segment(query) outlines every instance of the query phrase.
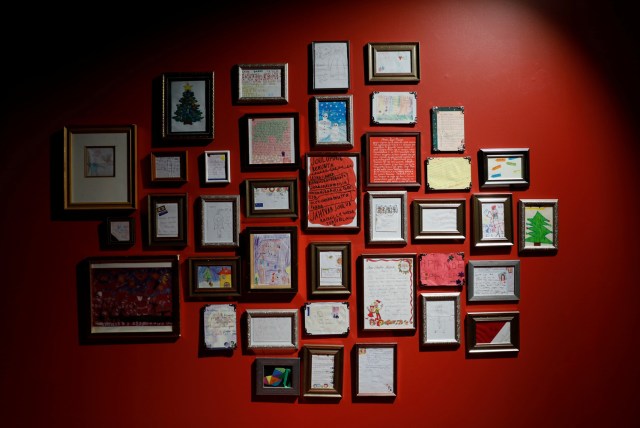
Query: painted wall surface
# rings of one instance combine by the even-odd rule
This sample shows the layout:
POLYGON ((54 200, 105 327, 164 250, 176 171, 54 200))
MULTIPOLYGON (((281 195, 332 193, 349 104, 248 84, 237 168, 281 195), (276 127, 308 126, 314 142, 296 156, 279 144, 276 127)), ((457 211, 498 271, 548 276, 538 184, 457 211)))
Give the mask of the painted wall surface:
MULTIPOLYGON (((362 426, 503 427, 632 426, 638 402, 638 292, 635 263, 639 255, 637 237, 638 128, 633 122, 637 97, 638 48, 632 47, 630 15, 602 2, 469 2, 399 1, 246 2, 206 10, 177 5, 159 17, 123 9, 75 16, 63 8, 44 12, 30 24, 42 35, 33 42, 3 29, 4 51, 0 171, 2 258, 0 385, 1 426, 109 427, 286 426, 362 426), (199 353, 201 302, 186 301, 181 292, 181 336, 175 343, 82 345, 78 336, 77 266, 86 256, 180 254, 182 290, 187 284, 186 258, 195 256, 236 254, 228 251, 196 251, 194 203, 200 194, 241 194, 241 183, 248 178, 297 176, 297 172, 248 173, 240 169, 240 118, 247 113, 295 111, 300 114, 300 152, 309 152, 309 99, 314 95, 308 87, 310 42, 349 39, 356 151, 360 153, 365 132, 395 130, 421 132, 421 160, 431 155, 429 112, 432 106, 464 105, 467 147, 465 154, 473 157, 471 191, 432 194, 423 187, 409 192, 409 198, 460 197, 467 198, 467 230, 471 228, 470 196, 480 191, 476 155, 480 148, 530 147, 532 184, 525 190, 498 189, 512 193, 515 202, 522 198, 559 198, 560 242, 557 255, 519 255, 517 249, 476 251, 470 241, 387 248, 365 246, 365 233, 320 235, 299 231, 299 293, 289 301, 237 301, 240 314, 252 308, 298 308, 307 301, 307 247, 310 242, 349 239, 352 243, 351 333, 345 338, 302 338, 301 344, 345 344, 344 395, 339 401, 260 399, 252 396, 252 364, 256 356, 239 348, 230 356, 199 353), (395 252, 465 252, 467 260, 518 259, 521 263, 521 301, 517 304, 469 304, 462 290, 462 313, 479 310, 519 310, 521 315, 521 350, 516 357, 467 359, 463 348, 433 351, 419 348, 419 330, 411 334, 365 334, 356 328, 358 312, 357 254, 395 252), (142 208, 149 192, 188 192, 190 208, 188 246, 176 251, 147 249, 141 236, 145 223, 140 210, 131 214, 136 220, 136 244, 127 250, 104 249, 100 244, 101 213, 71 214, 61 212, 62 131, 63 126, 134 123, 138 126, 138 201, 142 208), (215 71, 215 140, 209 144, 163 145, 153 130, 158 107, 152 84, 163 72, 215 71), (350 354, 355 343, 392 342, 398 343, 398 395, 393 401, 354 400, 350 354), (421 49, 421 81, 414 85, 366 84, 364 52, 367 42, 418 41, 421 49), (235 64, 286 62, 289 67, 289 103, 285 105, 233 105, 232 71, 235 64), (410 127, 372 126, 369 120, 371 91, 418 91, 418 124, 410 127), (151 187, 147 164, 150 150, 188 149, 189 182, 176 189, 151 187), (232 151, 232 184, 217 188, 201 187, 198 159, 204 150, 232 151)), ((300 221, 247 219, 242 215, 242 225, 299 225, 300 221)), ((27 11, 19 9, 9 15, 21 19, 27 11)))

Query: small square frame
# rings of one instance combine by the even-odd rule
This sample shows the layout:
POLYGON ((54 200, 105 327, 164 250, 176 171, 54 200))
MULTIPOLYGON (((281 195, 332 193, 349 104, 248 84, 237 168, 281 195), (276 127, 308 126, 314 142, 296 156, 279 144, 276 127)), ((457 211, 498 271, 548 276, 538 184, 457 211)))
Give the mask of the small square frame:
POLYGON ((379 187, 394 187, 417 188, 421 187, 421 155, 420 132, 370 132, 365 134, 365 186, 370 188, 379 187))
POLYGON ((375 91, 371 93, 371 123, 374 125, 413 125, 417 123, 417 92, 385 92, 375 91))
POLYGON ((464 240, 466 236, 466 199, 414 199, 412 202, 412 214, 413 238, 416 240, 464 240))
POLYGON ((367 43, 367 72, 368 82, 373 83, 416 83, 420 81, 419 42, 389 42, 385 43, 367 43))
POLYGON ((347 91, 350 87, 350 41, 317 41, 311 43, 311 62, 312 78, 311 85, 313 91, 327 91, 331 90, 340 91, 347 91))
POLYGON ((513 246, 514 244, 513 233, 512 194, 472 194, 473 220, 473 245, 476 247, 488 247, 513 246))
POLYGON ((246 309, 247 333, 247 350, 254 352, 295 352, 298 348, 299 333, 298 326, 298 310, 294 309, 246 309), (263 338, 265 335, 262 329, 268 330, 268 338, 263 338))
POLYGON ((398 245, 406 245, 408 242, 408 218, 407 191, 369 191, 367 194, 368 206, 368 213, 367 244, 398 245))
POLYGON ((315 242, 309 244, 310 276, 310 297, 315 298, 319 298, 337 296, 349 296, 351 293, 351 242, 315 242), (338 258, 334 257, 339 254, 338 258))
POLYGON ((421 293, 422 319, 422 326, 421 345, 430 347, 445 346, 460 346, 461 326, 460 299, 460 292, 448 292, 446 293, 421 293))
POLYGON ((294 170, 298 168, 300 163, 299 154, 299 114, 294 112, 285 113, 260 113, 248 114, 244 116, 244 124, 243 137, 244 143, 242 152, 243 168, 248 171, 275 170, 294 170))
POLYGON ((199 226, 197 231, 199 238, 198 244, 201 249, 214 249, 237 248, 240 244, 240 195, 201 195, 198 200, 199 214, 199 226))
POLYGON ((460 106, 454 107, 440 107, 434 106, 431 110, 432 144, 432 152, 437 153, 451 152, 454 153, 463 153, 465 149, 464 120, 464 107, 460 106))
POLYGON ((304 368, 304 378, 303 397, 326 398, 342 398, 343 380, 344 352, 344 345, 332 345, 308 344, 303 346, 302 351, 302 357, 304 368), (314 365, 314 359, 318 360, 314 365))
POLYGON ((246 248, 248 253, 247 288, 248 293, 297 293, 298 286, 297 227, 293 226, 272 227, 264 226, 256 226, 245 228, 246 248))
POLYGON ((249 179, 245 180, 245 214, 247 218, 268 218, 277 217, 298 218, 298 178, 292 178, 290 179, 249 179))
POLYGON ((354 375, 355 382, 354 391, 356 397, 397 397, 397 343, 384 342, 386 343, 356 343, 354 346, 354 356, 355 360, 354 375), (377 377, 369 379, 363 376, 368 373, 377 377), (381 363, 386 363, 385 367, 381 363))
POLYGON ((216 150, 214 151, 205 151, 203 160, 204 162, 204 174, 203 181, 205 185, 214 184, 226 184, 231 182, 230 155, 230 151, 226 150, 216 150))
POLYGON ((214 71, 204 73, 166 73, 162 75, 162 99, 161 136, 163 140, 212 140, 214 136, 214 71))
POLYGON ((342 96, 315 96, 313 99, 313 109, 314 125, 312 128, 312 143, 314 148, 333 148, 338 149, 342 148, 349 149, 354 147, 353 122, 353 95, 344 95, 342 96))
POLYGON ((515 188, 527 188, 530 183, 529 148, 506 148, 504 149, 479 149, 478 154, 478 159, 480 179, 480 188, 486 188, 504 187, 515 188))
POLYGON ((502 312, 473 312, 467 313, 466 322, 466 343, 467 353, 471 355, 476 354, 491 354, 496 353, 517 354, 520 349, 520 313, 517 311, 506 311, 502 312), (507 333, 504 328, 508 322, 509 326, 509 332, 507 333), (501 330, 495 331, 501 324, 503 326, 501 330))
POLYGON ((239 256, 229 256, 225 257, 192 257, 188 259, 188 277, 189 281, 188 298, 194 300, 208 301, 223 300, 230 298, 237 298, 241 296, 241 262, 239 256))
POLYGON ((131 217, 110 217, 106 219, 106 235, 107 239, 106 241, 109 246, 133 245, 135 242, 135 219, 131 217))
POLYGON ((520 199, 518 204, 519 206, 519 251, 524 252, 553 252, 558 250, 558 199, 520 199))
POLYGON ((467 300, 470 302, 496 301, 517 302, 520 300, 520 264, 519 260, 470 260, 468 263, 468 273, 467 300))
POLYGON ((237 308, 235 304, 209 304, 202 307, 202 318, 203 340, 204 347, 208 350, 213 351, 233 351, 237 346, 237 330, 237 308))
MULTIPOLYGON (((272 358, 259 357, 255 359, 255 394, 258 396, 300 396, 300 358, 272 358), (266 378, 272 378, 280 375, 284 376, 276 386, 265 385, 266 378), (285 373, 275 372, 278 368, 284 368, 290 371, 285 373), (282 382, 286 382, 286 386, 282 386, 282 382)), ((275 382, 279 382, 276 378, 275 382)))
POLYGON ((187 156, 187 151, 153 151, 150 155, 150 160, 151 182, 156 184, 163 183, 183 183, 187 182, 188 173, 187 156))
POLYGON ((241 64, 237 65, 237 104, 284 104, 288 103, 288 63, 273 63, 271 64, 241 64))
POLYGON ((187 245, 188 241, 188 228, 187 223, 188 215, 188 196, 185 192, 180 194, 149 194, 147 198, 148 204, 148 246, 176 246, 183 247, 187 245), (162 217, 169 214, 169 217, 162 217))

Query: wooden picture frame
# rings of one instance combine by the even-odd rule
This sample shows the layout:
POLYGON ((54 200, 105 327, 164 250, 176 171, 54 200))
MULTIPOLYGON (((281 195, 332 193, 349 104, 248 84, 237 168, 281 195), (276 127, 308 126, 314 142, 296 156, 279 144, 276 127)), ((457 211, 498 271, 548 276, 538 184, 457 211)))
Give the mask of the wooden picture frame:
POLYGON ((304 369, 303 396, 310 398, 342 398, 343 382, 344 350, 344 345, 316 344, 305 344, 302 349, 302 358, 304 369))
POLYGON ((180 281, 178 257, 173 255, 159 256, 95 257, 86 260, 86 272, 83 277, 79 301, 81 318, 80 323, 81 339, 88 342, 115 342, 175 341, 180 337, 180 310, 179 285, 180 281))
POLYGON ((246 248, 248 253, 247 288, 248 293, 297 293, 298 286, 297 233, 297 227, 293 226, 272 227, 264 226, 255 226, 245 228, 246 240, 246 248))
POLYGON ((370 132, 365 134, 365 186, 369 188, 380 187, 401 187, 415 189, 421 187, 421 157, 420 132, 370 132))
POLYGON ((346 40, 341 40, 337 41, 316 41, 311 43, 311 55, 312 87, 312 91, 347 91, 350 87, 350 42, 346 40))
POLYGON ((237 298, 241 296, 241 260, 239 256, 227 256, 223 257, 192 257, 187 260, 189 285, 187 297, 193 300, 214 301, 220 299, 237 298))
POLYGON ((400 245, 406 245, 408 242, 408 214, 407 191, 371 191, 367 192, 368 210, 367 244, 400 245))
POLYGON ((306 302, 302 308, 305 334, 312 336, 348 336, 350 328, 349 302, 306 302))
POLYGON ((294 309, 246 309, 247 333, 247 350, 254 352, 295 352, 298 348, 299 333, 298 328, 298 311, 294 309))
POLYGON ((461 287, 465 285, 465 257, 464 252, 440 252, 436 253, 422 253, 418 255, 419 273, 419 284, 423 287, 461 287))
POLYGON ((241 64, 237 65, 237 104, 284 104, 288 103, 288 63, 272 63, 270 64, 241 64))
POLYGON ((187 224, 188 214, 188 196, 185 192, 178 194, 150 194, 147 196, 148 228, 148 246, 174 246, 183 247, 187 245, 188 241, 188 228, 187 224))
POLYGON ((418 83, 420 79, 419 42, 387 42, 385 43, 367 43, 367 78, 369 83, 418 83))
POLYGON ((416 270, 416 254, 363 254, 361 258, 362 280, 362 310, 360 317, 363 331, 415 330, 415 292, 416 270))
POLYGON ((161 136, 163 140, 212 140, 214 136, 214 72, 205 72, 203 73, 166 73, 162 75, 162 99, 161 136))
POLYGON ((313 99, 313 109, 314 125, 312 128, 312 144, 314 148, 334 148, 338 149, 342 148, 349 149, 354 147, 353 122, 353 95, 333 96, 315 96, 313 99))
POLYGON ((464 240, 466 237, 466 199, 456 198, 452 199, 414 199, 412 202, 412 230, 413 239, 420 241, 425 240, 449 240, 453 241, 464 240))
POLYGON ((63 209, 67 211, 90 210, 118 211, 137 209, 137 180, 136 165, 137 129, 136 125, 110 125, 108 126, 68 126, 63 128, 64 149, 63 192, 63 209))
POLYGON ((486 188, 506 187, 518 189, 527 188, 530 183, 529 148, 506 148, 504 149, 479 149, 478 154, 478 160, 480 180, 480 188, 486 188))
POLYGON ((508 247, 514 245, 513 233, 512 194, 473 194, 471 199, 473 210, 473 245, 476 247, 508 247))
POLYGON ((466 322, 466 347, 467 353, 471 355, 480 354, 492 354, 496 353, 505 354, 517 354, 520 350, 520 315, 519 311, 505 311, 503 312, 471 312, 467 313, 466 322))
POLYGON ((338 296, 349 296, 351 293, 351 242, 314 242, 309 244, 310 276, 310 289, 309 293, 311 298, 318 298, 338 296))
POLYGON ((131 217, 110 217, 106 219, 106 241, 109 246, 132 246, 135 242, 135 219, 131 217))
POLYGON ((518 203, 519 211, 519 252, 556 252, 558 249, 558 233, 559 229, 558 222, 558 199, 520 199, 518 203))
POLYGON ((417 92, 413 91, 409 92, 385 92, 375 91, 371 93, 371 123, 374 125, 415 125, 417 122, 417 92))
POLYGON ((386 342, 384 343, 357 343, 354 345, 355 363, 355 380, 354 391, 356 397, 397 397, 397 343, 386 342))
POLYGON ((303 226, 307 231, 330 232, 339 233, 360 230, 360 212, 359 207, 360 185, 359 171, 360 161, 360 153, 315 152, 306 154, 306 194, 305 200, 307 201, 303 226))
POLYGON ((150 155, 150 160, 151 182, 156 184, 165 183, 172 184, 176 183, 178 184, 187 182, 188 176, 187 151, 152 151, 150 155))
POLYGON ((244 127, 243 134, 244 146, 242 152, 243 168, 248 171, 275 170, 294 170, 298 168, 300 163, 299 154, 299 114, 294 112, 286 112, 284 113, 260 113, 248 114, 244 116, 244 127))
POLYGON ((430 347, 443 346, 460 346, 461 326, 460 299, 460 292, 448 292, 446 293, 420 293, 422 312, 422 326, 421 345, 430 347))
POLYGON ((254 389, 257 396, 300 396, 300 358, 273 358, 259 357, 255 359, 255 370, 254 389))
POLYGON ((457 153, 463 153, 465 149, 464 107, 460 106, 450 107, 443 107, 433 106, 431 110, 432 146, 433 153, 442 153, 446 152, 457 153))
POLYGON ((247 218, 266 218, 277 217, 298 218, 298 178, 292 178, 290 179, 249 179, 245 180, 245 214, 247 218))
POLYGON ((198 198, 199 218, 199 226, 197 231, 199 239, 199 247, 203 249, 218 249, 237 248, 240 244, 240 195, 202 195, 198 198))
POLYGON ((227 303, 229 304, 211 304, 205 305, 202 309, 202 322, 204 347, 208 350, 213 351, 233 351, 237 346, 237 308, 235 304, 227 303))
POLYGON ((502 301, 511 302, 518 302, 520 299, 520 264, 519 260, 470 260, 468 263, 468 275, 467 298, 469 302, 487 301, 496 302, 502 301))
POLYGON ((231 182, 230 151, 228 150, 210 150, 204 152, 204 173, 203 180, 205 185, 214 184, 227 184, 231 182))
POLYGON ((463 157, 441 157, 427 157, 425 162, 426 172, 426 185, 428 190, 433 191, 468 191, 472 188, 471 157, 467 156, 463 157))

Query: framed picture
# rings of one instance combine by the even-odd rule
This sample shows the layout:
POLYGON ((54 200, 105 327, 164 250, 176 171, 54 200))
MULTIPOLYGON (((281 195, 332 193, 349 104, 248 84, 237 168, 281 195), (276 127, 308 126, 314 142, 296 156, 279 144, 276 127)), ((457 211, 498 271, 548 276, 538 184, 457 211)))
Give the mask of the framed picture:
POLYGON ((507 301, 518 302, 520 298, 520 262, 517 260, 470 260, 468 269, 469 271, 469 278, 467 290, 468 295, 466 299, 470 302, 481 301, 507 301))
POLYGON ((443 152, 454 152, 463 153, 465 149, 464 118, 464 107, 460 106, 454 107, 436 107, 431 108, 432 142, 432 150, 434 153, 443 152))
POLYGON ((366 141, 365 154, 365 187, 394 187, 419 188, 421 184, 420 132, 376 132, 365 134, 366 141))
POLYGON ((275 63, 273 64, 241 64, 237 66, 238 87, 237 102, 240 104, 286 104, 288 101, 288 63, 275 63))
POLYGON ((395 397, 397 394, 397 343, 357 343, 354 345, 356 358, 355 377, 355 393, 356 397, 368 397, 372 396, 389 397, 395 397))
POLYGON ((212 140, 214 136, 214 72, 205 73, 167 73, 162 75, 162 139, 167 140, 212 140))
POLYGON ((529 174, 529 148, 513 148, 511 149, 480 149, 478 152, 480 183, 481 188, 507 187, 512 188, 524 188, 528 187, 530 183, 529 174))
POLYGON ((63 175, 64 193, 63 209, 68 210, 133 210, 137 208, 136 139, 136 125, 123 125, 121 126, 100 126, 64 127, 64 171, 63 175))
POLYGON ((300 358, 266 358, 260 357, 255 359, 255 393, 259 396, 300 396, 300 358))
POLYGON ((558 199, 519 199, 519 250, 537 252, 554 251, 558 251, 558 199))
POLYGON ((312 90, 316 91, 333 90, 340 91, 350 89, 350 45, 349 41, 318 41, 311 44, 312 60, 312 90))
POLYGON ((298 218, 298 178, 292 178, 290 179, 246 179, 245 184, 246 218, 274 217, 281 217, 298 218))
POLYGON ((240 195, 201 195, 199 198, 200 220, 199 229, 199 246, 204 249, 235 248, 239 247, 240 243, 240 195))
POLYGON ((163 152, 155 151, 150 154, 151 183, 182 183, 187 182, 187 151, 181 151, 163 152))
POLYGON ((262 114, 249 114, 245 116, 246 150, 243 150, 243 165, 246 170, 290 170, 299 168, 299 142, 298 138, 299 120, 299 113, 264 113, 262 114))
POLYGON ((187 228, 188 195, 185 193, 181 194, 148 194, 148 246, 186 246, 188 241, 187 228))
POLYGON ((304 371, 304 379, 303 396, 307 397, 342 398, 344 354, 344 345, 313 345, 309 344, 302 347, 304 371))
POLYGON ((349 324, 349 302, 315 302, 311 303, 307 302, 302 309, 303 310, 305 334, 315 336, 319 335, 322 336, 333 335, 344 336, 348 335, 350 327, 349 324))
POLYGON ((353 148, 354 144, 353 129, 353 120, 352 95, 346 95, 342 96, 317 96, 313 98, 315 124, 313 128, 312 143, 315 148, 353 148))
POLYGON ((241 297, 241 278, 240 274, 241 270, 240 257, 236 256, 228 256, 226 257, 193 257, 188 259, 188 269, 189 281, 188 298, 198 300, 211 300, 241 297))
POLYGON ((367 195, 368 201, 369 215, 368 219, 367 240, 367 244, 397 244, 406 245, 408 241, 408 236, 407 191, 369 191, 367 195))
POLYGON ((205 151, 204 154, 204 184, 225 184, 231 182, 230 159, 230 151, 226 150, 218 151, 205 151))
POLYGON ((415 288, 415 268, 416 254, 362 254, 362 263, 363 311, 361 315, 364 331, 397 330, 415 330, 414 292, 415 288))
POLYGON ((293 226, 275 227, 257 227, 246 227, 247 248, 249 253, 248 284, 248 292, 274 292, 297 293, 297 227, 293 226))
POLYGON ((471 157, 428 157, 425 162, 426 166, 427 189, 434 191, 449 191, 458 190, 469 191, 472 185, 471 174, 471 157))
POLYGON ((81 292, 80 305, 82 338, 87 341, 126 342, 177 340, 180 334, 179 301, 179 264, 177 255, 159 256, 97 257, 88 259, 86 264, 87 272, 81 292))
POLYGON ((467 314, 466 339, 467 353, 472 354, 497 353, 515 353, 519 352, 520 345, 519 322, 519 311, 506 311, 504 312, 472 312, 467 314))
POLYGON ((420 285, 424 287, 455 286, 463 286, 465 283, 465 261, 463 252, 455 252, 453 253, 427 253, 419 254, 418 260, 419 264, 419 277, 420 285))
POLYGON ((393 42, 389 43, 367 43, 367 53, 368 61, 367 74, 369 82, 392 83, 416 83, 420 81, 419 43, 415 42, 393 42))
POLYGON ((431 346, 460 345, 460 339, 461 324, 460 317, 460 292, 450 292, 448 293, 421 293, 421 297, 423 321, 421 341, 421 345, 426 346, 431 346))
POLYGON ((209 304, 204 307, 202 311, 203 332, 205 348, 209 350, 222 350, 226 351, 235 349, 237 345, 237 313, 235 304, 209 304))
POLYGON ((477 194, 472 196, 473 214, 473 239, 475 247, 498 246, 510 246, 514 245, 513 236, 512 194, 477 194))
POLYGON ((310 276, 310 297, 347 296, 351 294, 351 242, 317 242, 309 244, 310 276))
POLYGON ((356 231, 360 230, 359 200, 360 186, 359 175, 360 153, 334 153, 327 152, 323 153, 306 153, 306 217, 303 223, 307 231, 331 231, 335 232, 356 231))
POLYGON ((106 219, 107 238, 106 243, 111 246, 124 245, 133 245, 135 242, 135 219, 130 217, 110 217, 106 219))
POLYGON ((298 350, 298 313, 296 309, 246 309, 247 323, 247 349, 256 352, 264 351, 277 352, 292 352, 298 350))
POLYGON ((464 240, 466 236, 466 199, 414 199, 412 202, 412 222, 413 238, 416 240, 464 240))
POLYGON ((417 123, 417 92, 382 92, 376 91, 371 94, 371 118, 372 124, 377 125, 393 124, 398 125, 412 125, 417 123))

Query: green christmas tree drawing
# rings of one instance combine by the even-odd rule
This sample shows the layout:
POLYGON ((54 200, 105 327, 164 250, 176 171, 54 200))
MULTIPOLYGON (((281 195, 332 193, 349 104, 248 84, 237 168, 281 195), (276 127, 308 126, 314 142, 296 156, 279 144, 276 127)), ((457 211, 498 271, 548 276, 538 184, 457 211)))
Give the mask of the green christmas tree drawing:
POLYGON ((192 90, 192 85, 187 82, 183 85, 184 91, 179 101, 173 117, 173 119, 186 125, 190 125, 203 119, 203 114, 200 110, 200 106, 195 98, 195 94, 192 90))
POLYGON ((546 218, 539 212, 535 212, 537 213, 531 218, 527 219, 527 236, 524 242, 529 242, 534 243, 535 246, 538 246, 542 244, 553 244, 553 241, 547 238, 548 233, 549 234, 553 232, 547 227, 550 226, 550 221, 546 218))

